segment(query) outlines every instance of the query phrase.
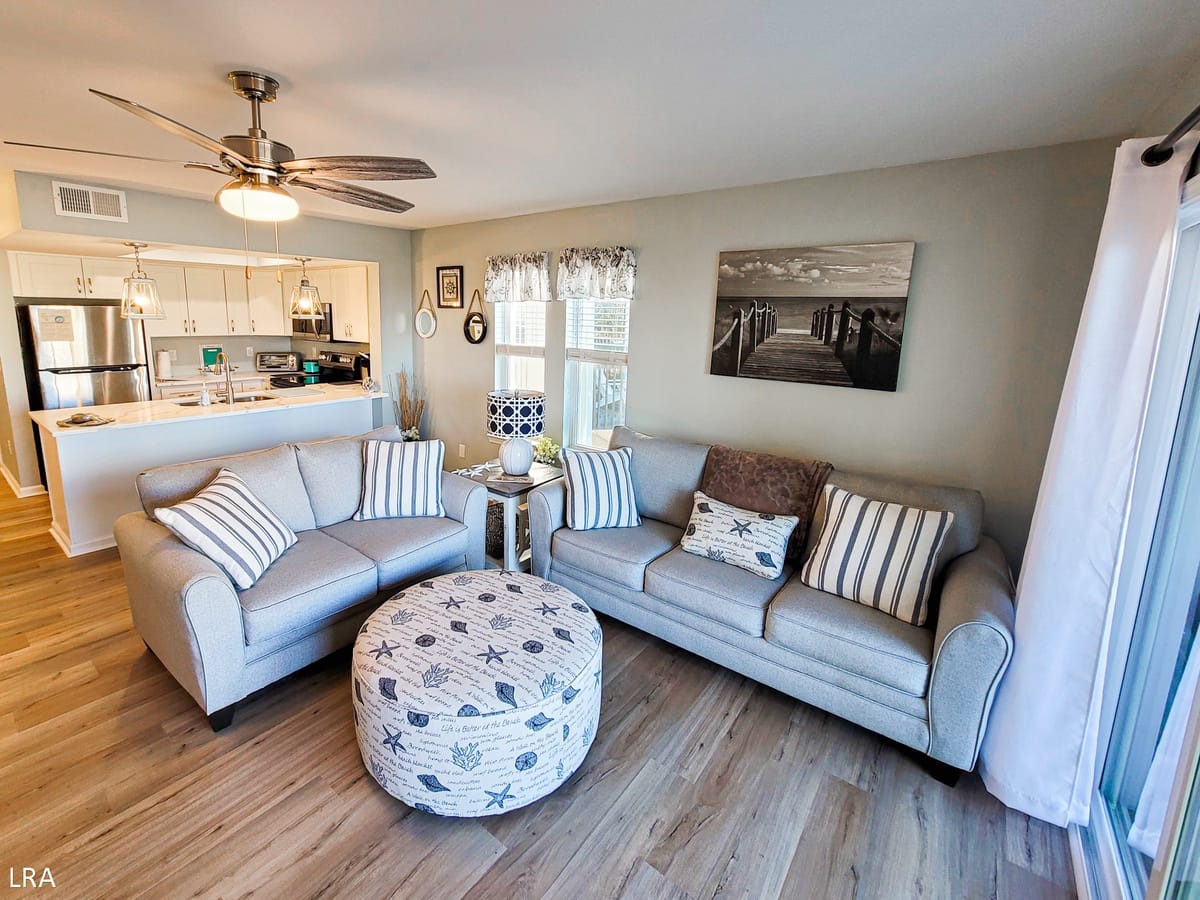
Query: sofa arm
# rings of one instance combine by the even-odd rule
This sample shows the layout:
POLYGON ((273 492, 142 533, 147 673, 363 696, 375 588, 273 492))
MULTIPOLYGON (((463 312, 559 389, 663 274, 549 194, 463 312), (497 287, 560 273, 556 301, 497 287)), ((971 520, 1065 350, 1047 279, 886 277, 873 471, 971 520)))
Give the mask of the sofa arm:
POLYGON ((487 497, 487 490, 483 485, 470 479, 448 472, 442 472, 442 499, 446 515, 466 525, 468 529, 467 569, 477 570, 484 568, 487 497))
POLYGON ((976 549, 954 560, 948 567, 941 594, 928 699, 930 734, 929 756, 966 771, 974 767, 994 696, 1013 652, 1014 594, 1011 576, 1003 553, 996 541, 984 536, 976 549))
POLYGON ((179 541, 168 529, 139 512, 124 515, 114 524, 114 532, 123 564, 134 625, 150 649, 207 714, 218 711, 242 699, 242 674, 245 662, 245 644, 241 606, 231 580, 213 561, 179 541))
POLYGON ((529 524, 531 552, 531 572, 537 577, 548 578, 551 564, 551 542, 554 532, 565 525, 566 488, 564 479, 559 478, 531 491, 528 500, 529 524))

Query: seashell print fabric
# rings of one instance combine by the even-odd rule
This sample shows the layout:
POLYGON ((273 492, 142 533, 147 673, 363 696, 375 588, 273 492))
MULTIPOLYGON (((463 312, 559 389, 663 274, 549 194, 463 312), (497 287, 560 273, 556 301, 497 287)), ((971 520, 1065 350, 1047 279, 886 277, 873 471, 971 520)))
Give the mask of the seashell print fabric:
POLYGON ((446 816, 471 817, 494 815, 524 806, 552 792, 574 773, 586 755, 597 728, 601 698, 602 633, 592 611, 569 590, 526 574, 496 570, 443 575, 407 588, 391 598, 366 620, 354 644, 352 689, 356 734, 365 766, 387 792, 419 810, 446 816))

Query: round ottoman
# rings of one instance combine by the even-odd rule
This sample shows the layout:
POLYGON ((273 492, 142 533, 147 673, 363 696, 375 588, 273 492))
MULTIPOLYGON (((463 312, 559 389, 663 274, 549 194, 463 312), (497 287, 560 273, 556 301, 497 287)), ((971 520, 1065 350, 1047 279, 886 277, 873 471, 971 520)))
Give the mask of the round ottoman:
POLYGON ((595 734, 601 702, 601 631, 591 610, 569 590, 529 575, 496 570, 443 575, 417 584, 393 596, 366 620, 355 642, 352 666, 356 736, 365 765, 385 791, 419 810, 449 816, 472 817, 500 814, 532 803, 560 786, 582 762, 595 734))

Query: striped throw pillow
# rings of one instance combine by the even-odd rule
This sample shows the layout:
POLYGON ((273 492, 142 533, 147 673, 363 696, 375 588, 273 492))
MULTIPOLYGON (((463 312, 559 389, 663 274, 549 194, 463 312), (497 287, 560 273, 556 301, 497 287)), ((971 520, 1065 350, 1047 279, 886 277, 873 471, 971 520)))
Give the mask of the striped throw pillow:
POLYGON ((444 445, 442 441, 403 441, 365 440, 363 444, 364 464, 362 494, 359 508, 354 516, 355 520, 407 517, 444 517, 441 491, 444 445))
POLYGON ((257 581, 271 564, 297 541, 295 533, 255 495, 238 475, 223 467, 211 483, 190 499, 170 507, 157 508, 154 512, 155 518, 188 545, 211 559, 224 570, 239 589, 248 589, 257 581))
POLYGON ((827 484, 824 489, 824 523, 814 548, 801 573, 801 580, 810 587, 870 606, 917 627, 925 623, 938 554, 955 518, 953 512, 921 509, 866 498, 827 484))
POLYGON ((637 509, 630 467, 632 450, 628 447, 606 451, 580 451, 565 449, 560 453, 567 488, 566 525, 573 530, 587 530, 603 528, 634 527, 642 524, 637 509))

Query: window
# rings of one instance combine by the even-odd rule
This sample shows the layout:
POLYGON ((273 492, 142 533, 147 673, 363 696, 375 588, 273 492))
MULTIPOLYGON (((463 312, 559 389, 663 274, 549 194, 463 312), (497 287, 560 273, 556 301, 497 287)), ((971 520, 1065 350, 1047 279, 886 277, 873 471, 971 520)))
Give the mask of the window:
POLYGON ((567 301, 567 320, 564 437, 563 445, 607 448, 613 427, 625 421, 626 403, 630 300, 625 299, 607 300, 571 299, 567 301))
POLYGON ((495 350, 495 385, 497 389, 545 391, 546 302, 505 302, 494 304, 495 350))

